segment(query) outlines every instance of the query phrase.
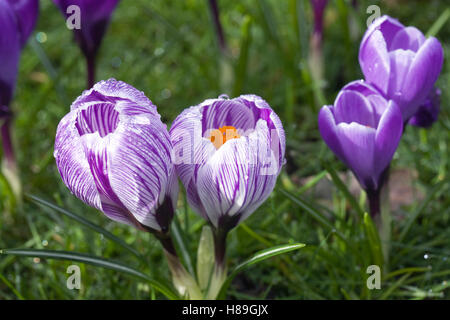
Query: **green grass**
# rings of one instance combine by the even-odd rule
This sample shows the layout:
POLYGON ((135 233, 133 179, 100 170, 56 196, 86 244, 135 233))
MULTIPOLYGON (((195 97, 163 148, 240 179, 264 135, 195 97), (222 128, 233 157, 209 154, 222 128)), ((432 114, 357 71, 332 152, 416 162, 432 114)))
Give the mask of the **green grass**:
MULTIPOLYGON (((206 1, 123 0, 116 11, 100 51, 97 80, 115 77, 145 92, 157 107, 167 125, 185 108, 224 93, 231 96, 243 93, 254 93, 266 99, 282 119, 287 135, 287 163, 270 198, 243 224, 231 232, 228 243, 229 266, 237 266, 256 252, 275 245, 290 243, 306 243, 306 248, 264 261, 239 274, 232 282, 227 297, 234 299, 425 299, 450 299, 450 209, 449 184, 450 90, 449 45, 450 33, 449 22, 432 30, 441 41, 445 51, 445 63, 437 84, 442 90, 441 118, 428 130, 408 127, 392 163, 393 168, 406 168, 417 173, 412 186, 426 197, 416 199, 393 212, 392 240, 389 261, 383 268, 382 290, 368 290, 366 268, 380 259, 376 241, 370 235, 370 224, 357 208, 362 201, 351 197, 345 188, 335 178, 328 203, 319 202, 317 193, 312 191, 316 182, 331 179, 329 172, 344 172, 345 168, 321 140, 317 127, 317 114, 322 100, 331 105, 340 88, 348 82, 362 77, 357 58, 359 43, 365 28, 367 6, 375 1, 358 1, 358 8, 350 7, 350 1, 331 1, 327 9, 324 39, 324 82, 317 84, 312 81, 307 62, 311 12, 309 0, 219 1, 222 20, 231 54, 227 62, 239 79, 224 80, 220 55, 206 1), (317 177, 310 185, 302 182, 304 177, 317 177)), ((50 1, 41 1, 41 16, 34 35, 46 41, 29 43, 22 54, 19 79, 13 106, 15 114, 15 143, 25 193, 36 195, 92 222, 108 232, 101 234, 67 216, 25 198, 23 205, 0 221, 0 248, 40 249, 78 252, 122 263, 162 282, 168 281, 169 273, 160 246, 151 235, 111 221, 70 194, 60 179, 53 157, 54 136, 60 119, 68 112, 71 103, 85 88, 84 60, 60 14, 50 1), (106 234, 122 239, 138 253, 131 251, 106 234)), ((66 289, 67 268, 72 262, 5 255, 0 255, 0 299, 158 299, 165 298, 144 279, 123 272, 75 262, 82 270, 82 290, 66 289)), ((391 1, 392 5, 376 1, 382 13, 396 17, 406 25, 413 25, 426 33, 445 11, 444 1, 391 1)), ((181 193, 176 220, 180 235, 186 245, 184 261, 195 261, 198 242, 204 222, 188 207, 181 193)), ((9 211, 8 191, 0 179, 0 211, 9 211)))

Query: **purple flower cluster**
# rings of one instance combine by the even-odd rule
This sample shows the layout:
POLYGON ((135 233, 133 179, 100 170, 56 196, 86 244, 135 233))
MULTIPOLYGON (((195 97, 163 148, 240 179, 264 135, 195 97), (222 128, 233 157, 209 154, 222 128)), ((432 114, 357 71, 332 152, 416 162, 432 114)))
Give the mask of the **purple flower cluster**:
POLYGON ((57 130, 54 153, 59 171, 66 186, 79 198, 89 205, 99 209, 109 218, 146 230, 165 233, 168 229, 176 206, 179 176, 187 191, 188 200, 192 208, 215 227, 229 230, 250 215, 265 201, 272 191, 284 160, 285 138, 281 121, 269 105, 258 96, 244 95, 234 99, 209 99, 198 105, 187 109, 176 118, 169 133, 151 101, 141 92, 122 82, 113 79, 97 83, 92 89, 84 92, 72 105, 71 110, 61 121, 57 130))
POLYGON ((443 62, 443 50, 439 41, 434 36, 427 39, 416 27, 405 27, 396 20, 386 15, 377 19, 370 25, 361 42, 359 54, 359 60, 365 79, 347 84, 338 95, 333 106, 324 106, 319 113, 319 130, 324 140, 329 147, 353 172, 364 189, 370 193, 378 192, 383 182, 383 174, 388 167, 402 136, 403 126, 409 123, 413 125, 426 127, 436 120, 439 109, 439 90, 433 87, 440 73, 443 62))

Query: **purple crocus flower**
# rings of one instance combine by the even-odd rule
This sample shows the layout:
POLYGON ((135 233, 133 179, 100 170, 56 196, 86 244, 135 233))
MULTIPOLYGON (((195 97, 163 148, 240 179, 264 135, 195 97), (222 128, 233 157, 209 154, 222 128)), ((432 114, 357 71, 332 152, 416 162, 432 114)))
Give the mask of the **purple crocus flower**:
POLYGON ((3 109, 3 114, 6 113, 14 92, 18 70, 18 63, 20 56, 20 50, 25 44, 35 25, 38 16, 39 6, 38 0, 0 0, 0 59, 1 63, 0 68, 0 117, 3 109))
POLYGON ((74 5, 78 6, 80 14, 80 29, 74 28, 75 39, 77 42, 86 58, 88 67, 88 88, 91 88, 95 80, 95 59, 102 40, 107 29, 111 16, 119 1, 120 0, 52 0, 59 8, 64 16, 69 19, 75 12, 67 9, 74 5))
POLYGON ((285 136, 281 121, 268 104, 260 97, 253 95, 243 95, 237 98, 231 99, 220 97, 216 99, 209 99, 198 105, 184 110, 173 122, 170 132, 175 154, 175 164, 177 172, 186 189, 189 203, 194 210, 213 225, 217 229, 225 230, 225 233, 252 214, 267 198, 273 190, 284 160, 285 148, 285 136))
POLYGON ((382 16, 374 21, 369 27, 362 40, 359 53, 359 61, 366 81, 378 88, 387 98, 395 101, 401 109, 403 118, 405 122, 414 114, 427 97, 441 71, 443 60, 443 49, 439 41, 434 36, 427 39, 416 27, 406 27, 396 20, 388 16, 382 16))
POLYGON ((427 98, 424 103, 420 106, 418 110, 410 119, 408 124, 419 127, 428 128, 436 121, 437 121, 440 110, 440 102, 441 90, 437 88, 432 90, 427 98))
POLYGON ((385 99, 374 87, 362 81, 354 81, 345 86, 338 95, 333 106, 323 106, 319 114, 319 129, 323 139, 329 147, 353 172, 364 189, 369 193, 378 191, 382 184, 381 180, 383 172, 387 169, 401 138, 403 127, 401 111, 394 101, 385 99))
POLYGON ((315 35, 316 33, 321 40, 323 28, 323 18, 325 9, 328 2, 328 0, 311 0, 311 4, 313 9, 314 17, 314 33, 315 35))
POLYGON ((39 11, 39 0, 7 0, 14 11, 16 16, 18 26, 18 30, 20 34, 20 39, 21 47, 23 47, 26 43, 35 26, 37 19, 39 11))
POLYGON ((3 172, 8 179, 17 197, 21 194, 13 146, 10 133, 10 129, 12 121, 12 114, 10 110, 10 105, 15 89, 18 71, 18 66, 21 50, 24 46, 35 25, 38 16, 39 6, 38 0, 0 0, 0 114, 1 126, 0 130, 2 142, 3 156, 3 172))
POLYGON ((100 210, 110 219, 131 225, 140 229, 165 233, 169 227, 176 204, 178 189, 178 184, 174 167, 171 158, 172 147, 166 125, 162 123, 155 107, 145 95, 128 84, 113 79, 97 83, 92 89, 84 92, 71 106, 71 110, 61 121, 57 130, 54 155, 62 179, 71 192, 87 204, 100 210))

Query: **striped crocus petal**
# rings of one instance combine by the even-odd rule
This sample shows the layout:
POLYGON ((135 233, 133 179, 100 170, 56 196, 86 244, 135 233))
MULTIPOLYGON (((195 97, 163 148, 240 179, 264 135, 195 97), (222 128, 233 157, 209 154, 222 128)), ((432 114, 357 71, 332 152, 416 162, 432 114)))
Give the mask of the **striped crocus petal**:
POLYGON ((18 29, 20 33, 20 37, 21 47, 23 47, 26 43, 35 26, 38 17, 39 11, 39 0, 6 0, 9 2, 15 13, 16 19, 18 25, 18 29))
POLYGON ((105 213, 111 219, 143 229, 149 229, 166 232, 170 224, 177 199, 178 187, 175 170, 171 158, 172 147, 166 126, 162 123, 154 105, 142 93, 127 84, 111 79, 97 84, 74 102, 69 113, 62 119, 58 127, 55 144, 55 157, 58 168, 64 183, 81 200, 105 213))
POLYGON ((59 8, 64 16, 67 18, 73 14, 73 10, 66 10, 71 6, 75 5, 79 7, 80 11, 81 19, 80 18, 81 25, 79 29, 74 29, 76 40, 80 46, 84 54, 89 57, 95 56, 109 23, 110 18, 119 1, 120 0, 52 0, 59 8))
POLYGON ((187 191, 188 200, 194 210, 216 227, 230 229, 253 213, 267 198, 273 189, 284 160, 285 148, 285 135, 280 119, 264 100, 254 95, 243 95, 234 99, 221 98, 217 99, 209 99, 198 105, 187 109, 177 117, 172 126, 170 133, 174 149, 176 170, 187 191), (213 134, 223 128, 223 143, 215 144, 213 140, 222 136, 213 134), (226 138, 231 131, 232 137, 226 138))
POLYGON ((4 109, 3 113, 7 113, 9 105, 13 95, 17 76, 20 51, 20 34, 17 28, 14 12, 9 3, 10 2, 0 1, 0 109, 4 109))

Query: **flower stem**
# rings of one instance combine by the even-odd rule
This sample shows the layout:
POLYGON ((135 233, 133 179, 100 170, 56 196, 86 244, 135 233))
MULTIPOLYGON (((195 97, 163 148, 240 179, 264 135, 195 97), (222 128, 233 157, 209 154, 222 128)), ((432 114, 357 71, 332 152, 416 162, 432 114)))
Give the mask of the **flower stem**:
POLYGON ((95 54, 87 56, 86 55, 87 74, 87 89, 89 89, 93 87, 95 83, 96 67, 96 58, 95 54))
POLYGON ((229 229, 225 228, 218 228, 214 230, 214 239, 215 259, 215 263, 213 272, 209 286, 209 289, 206 298, 211 300, 216 299, 219 294, 222 287, 226 279, 227 275, 227 269, 225 255, 226 257, 226 240, 228 233, 229 229))
POLYGON ((171 237, 169 233, 155 232, 154 234, 160 242, 163 247, 165 256, 166 256, 169 268, 171 271, 173 284, 179 293, 182 297, 187 297, 192 300, 201 300, 203 296, 199 288, 197 283, 190 273, 188 273, 182 264, 179 258, 174 245, 171 237))
POLYGON ((16 198, 20 201, 21 195, 21 186, 20 179, 13 146, 11 134, 12 117, 9 116, 5 118, 4 122, 1 125, 1 135, 3 152, 2 167, 2 171, 4 175, 7 179, 13 191, 16 198))

